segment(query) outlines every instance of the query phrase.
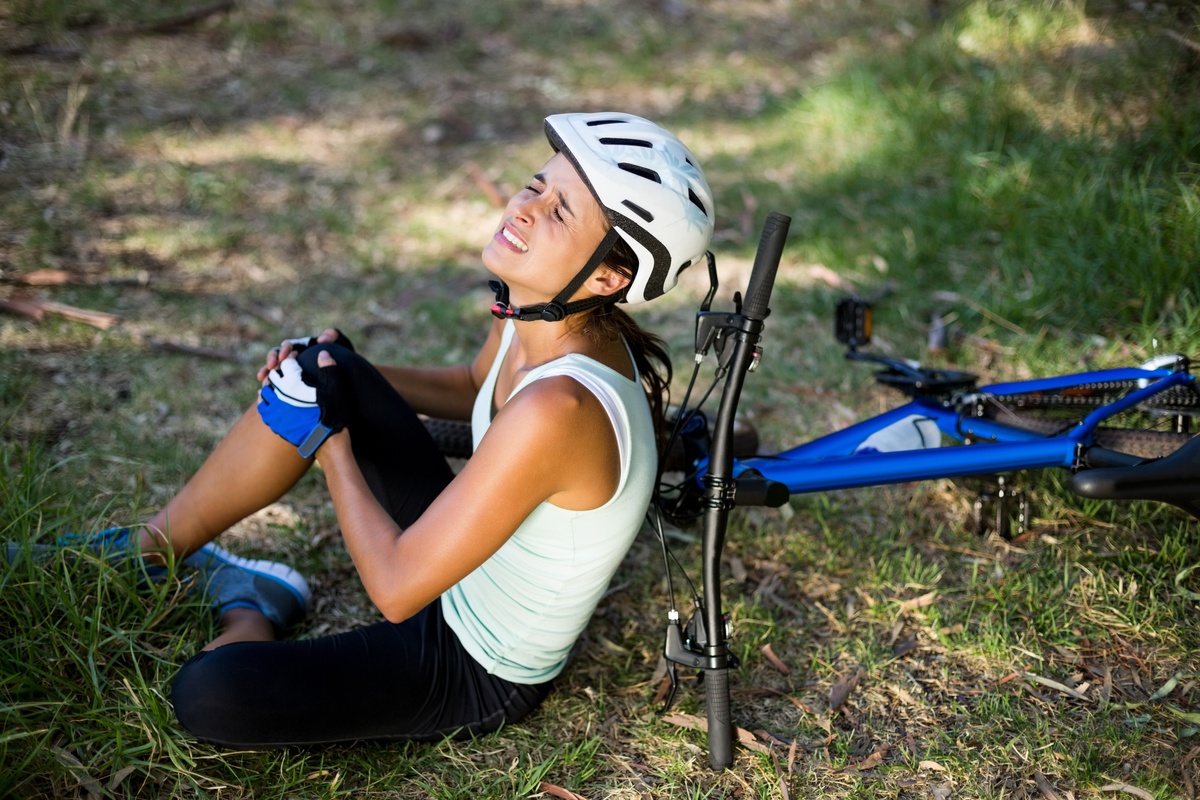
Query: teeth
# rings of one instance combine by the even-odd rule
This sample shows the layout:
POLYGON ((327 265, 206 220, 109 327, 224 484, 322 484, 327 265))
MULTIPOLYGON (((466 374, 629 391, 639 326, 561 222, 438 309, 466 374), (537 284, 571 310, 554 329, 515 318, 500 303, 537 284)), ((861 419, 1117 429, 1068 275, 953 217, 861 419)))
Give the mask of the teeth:
POLYGON ((516 247, 522 252, 528 252, 528 247, 507 229, 507 227, 502 228, 502 233, 505 239, 516 247))

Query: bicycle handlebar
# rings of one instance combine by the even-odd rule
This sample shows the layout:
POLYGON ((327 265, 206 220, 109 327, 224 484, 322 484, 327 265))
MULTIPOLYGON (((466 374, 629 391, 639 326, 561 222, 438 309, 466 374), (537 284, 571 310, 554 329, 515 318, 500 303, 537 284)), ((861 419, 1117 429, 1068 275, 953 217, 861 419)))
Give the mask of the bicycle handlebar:
POLYGON ((769 299, 786 239, 791 220, 785 215, 775 212, 770 212, 765 220, 763 230, 751 275, 747 287, 743 313, 748 317, 761 322, 767 316, 769 299))
POLYGON ((706 506, 703 557, 704 628, 708 636, 703 655, 709 663, 705 670, 705 678, 710 766, 715 769, 728 768, 732 762, 733 725, 730 716, 728 668, 733 660, 728 648, 720 592, 720 564, 727 524, 727 516, 736 492, 733 465, 732 439, 735 414, 743 382, 756 356, 763 321, 769 312, 768 304, 791 219, 772 211, 765 221, 740 317, 747 324, 735 323, 736 333, 732 338, 732 351, 728 357, 729 370, 717 415, 705 484, 706 506))

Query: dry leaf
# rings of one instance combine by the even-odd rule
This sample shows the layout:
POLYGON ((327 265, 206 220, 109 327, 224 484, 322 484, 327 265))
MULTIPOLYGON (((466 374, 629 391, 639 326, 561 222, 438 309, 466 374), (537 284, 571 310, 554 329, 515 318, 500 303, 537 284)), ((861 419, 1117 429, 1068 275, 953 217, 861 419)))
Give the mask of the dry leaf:
POLYGON ((936 589, 916 598, 902 602, 899 607, 899 611, 902 613, 931 605, 936 598, 937 594, 936 589))
POLYGON ((101 791, 99 787, 99 781, 91 775, 75 755, 63 747, 55 746, 51 749, 59 763, 68 769, 81 788, 85 790, 89 796, 97 798, 101 797, 101 791))
POLYGON ((593 635, 598 644, 607 652, 617 655, 628 655, 629 651, 624 647, 612 641, 601 634, 597 633, 593 635))
POLYGON ((106 788, 111 793, 126 780, 137 769, 136 765, 130 765, 123 768, 112 775, 106 788))
POLYGON ((763 646, 762 651, 765 657, 770 664, 782 674, 786 676, 790 674, 790 670, 786 664, 774 654, 773 650, 769 642, 763 646))
POLYGON ((679 727, 688 728, 707 732, 707 720, 701 718, 694 715, 688 714, 681 712, 672 712, 662 717, 663 721, 679 727))
POLYGON ((858 667, 852 674, 841 679, 831 687, 829 694, 830 711, 835 711, 844 704, 853 690, 865 675, 865 671, 862 667, 858 667))
POLYGON ((1040 792, 1044 800, 1059 800, 1059 796, 1044 775, 1039 771, 1034 770, 1034 778, 1040 792))
POLYGON ((916 634, 912 633, 902 641, 896 642, 893 646, 893 653, 894 657, 899 658, 915 650, 917 646, 916 634))
POLYGON ((918 768, 919 771, 924 771, 947 772, 946 768, 937 762, 930 760, 924 760, 919 763, 918 768))
POLYGON ((856 770, 863 771, 871 769, 882 763, 884 756, 890 747, 883 745, 870 754, 855 766, 856 770))
POLYGON ((758 741, 754 735, 750 731, 736 726, 734 729, 740 744, 744 747, 755 752, 764 753, 770 753, 770 748, 758 741))
POLYGON ((1149 792, 1125 783, 1114 782, 1101 787, 1099 791, 1106 792, 1124 792, 1146 800, 1154 800, 1154 796, 1149 792))
POLYGON ((539 790, 562 800, 586 800, 582 796, 563 788, 543 781, 539 785, 539 790))
POLYGON ((1090 699, 1079 690, 1074 689, 1056 681, 1039 676, 1032 673, 1022 671, 1018 673, 1020 677, 1030 681, 1055 690, 1077 699, 1084 700, 1090 699))
MULTIPOLYGON (((707 719, 680 712, 673 712, 662 717, 663 721, 677 726, 701 731, 707 733, 708 727, 707 719)), ((745 729, 738 727, 734 727, 734 731, 740 744, 748 749, 762 753, 770 753, 769 748, 756 740, 753 734, 745 729)))
POLYGON ((1162 699, 1168 696, 1176 687, 1183 676, 1181 671, 1170 678, 1161 688, 1148 698, 1149 701, 1154 701, 1162 699))

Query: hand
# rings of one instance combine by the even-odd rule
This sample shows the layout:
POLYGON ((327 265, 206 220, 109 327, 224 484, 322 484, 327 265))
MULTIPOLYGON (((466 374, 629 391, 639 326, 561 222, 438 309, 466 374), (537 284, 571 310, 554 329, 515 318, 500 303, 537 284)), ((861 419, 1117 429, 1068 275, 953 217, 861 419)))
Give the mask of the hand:
POLYGON ((318 357, 319 368, 315 376, 305 375, 294 354, 280 361, 277 367, 268 370, 257 409, 264 423, 281 438, 296 446, 300 455, 305 458, 310 457, 328 437, 344 429, 347 420, 351 391, 333 357, 327 352, 321 352, 318 357))
POLYGON ((291 354, 298 354, 308 347, 318 344, 334 342, 352 351, 356 350, 349 337, 336 328, 327 328, 315 337, 300 337, 283 340, 280 346, 271 349, 268 353, 264 365, 257 373, 257 379, 260 384, 266 379, 268 371, 277 368, 281 362, 291 354))

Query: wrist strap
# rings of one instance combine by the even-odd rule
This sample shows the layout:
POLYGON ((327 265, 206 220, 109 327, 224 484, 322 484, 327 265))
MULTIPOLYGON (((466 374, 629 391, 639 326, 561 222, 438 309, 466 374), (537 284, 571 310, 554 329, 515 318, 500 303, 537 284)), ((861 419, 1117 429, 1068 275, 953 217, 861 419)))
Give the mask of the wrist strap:
POLYGON ((311 457, 320 446, 334 431, 323 423, 318 422, 316 426, 299 446, 298 451, 301 456, 305 458, 311 457))

